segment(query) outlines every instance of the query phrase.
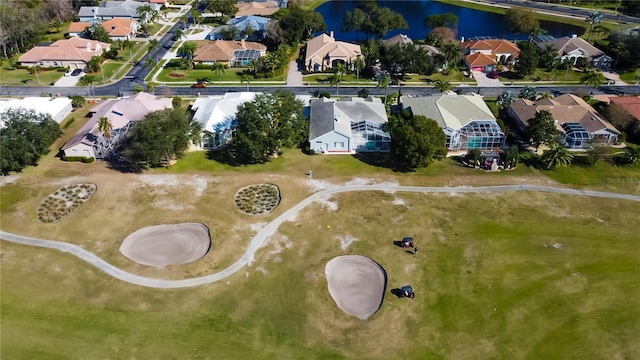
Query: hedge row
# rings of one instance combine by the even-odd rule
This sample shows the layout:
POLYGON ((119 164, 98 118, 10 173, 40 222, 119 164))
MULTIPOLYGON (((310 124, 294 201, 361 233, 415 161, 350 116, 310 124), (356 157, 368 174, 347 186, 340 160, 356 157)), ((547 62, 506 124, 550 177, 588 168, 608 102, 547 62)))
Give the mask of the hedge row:
POLYGON ((77 156, 63 156, 62 159, 63 161, 74 162, 92 163, 96 160, 94 158, 77 156))

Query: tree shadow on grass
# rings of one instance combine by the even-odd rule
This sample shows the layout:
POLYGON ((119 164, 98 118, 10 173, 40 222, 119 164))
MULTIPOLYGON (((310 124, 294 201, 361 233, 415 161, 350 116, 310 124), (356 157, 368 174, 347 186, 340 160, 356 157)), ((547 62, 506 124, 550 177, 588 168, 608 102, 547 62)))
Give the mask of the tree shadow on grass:
POLYGON ((540 158, 540 156, 533 154, 531 154, 527 156, 521 156, 520 158, 520 162, 526 166, 529 167, 533 167, 534 169, 541 170, 548 170, 540 158))
POLYGON ((122 173, 130 173, 137 174, 142 173, 142 169, 135 164, 125 160, 120 159, 116 159, 108 162, 108 168, 114 170, 118 171, 122 173))
POLYGON ((352 156, 358 160, 369 165, 384 168, 390 169, 395 172, 399 172, 404 173, 414 172, 414 170, 407 166, 398 162, 393 157, 390 153, 357 153, 352 156))
POLYGON ((399 288, 395 288, 390 290, 390 292, 398 298, 403 298, 403 291, 399 288))

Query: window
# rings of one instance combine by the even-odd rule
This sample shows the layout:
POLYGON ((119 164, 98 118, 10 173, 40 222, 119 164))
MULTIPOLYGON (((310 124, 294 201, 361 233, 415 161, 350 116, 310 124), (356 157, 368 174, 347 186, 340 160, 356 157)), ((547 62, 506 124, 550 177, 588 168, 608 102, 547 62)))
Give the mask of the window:
POLYGON ((53 63, 53 66, 57 66, 58 64, 55 60, 53 63))
POLYGON ((42 66, 44 65, 43 61, 39 61, 39 65, 42 66))
POLYGON ((335 142, 334 145, 335 148, 344 148, 344 142, 335 142))

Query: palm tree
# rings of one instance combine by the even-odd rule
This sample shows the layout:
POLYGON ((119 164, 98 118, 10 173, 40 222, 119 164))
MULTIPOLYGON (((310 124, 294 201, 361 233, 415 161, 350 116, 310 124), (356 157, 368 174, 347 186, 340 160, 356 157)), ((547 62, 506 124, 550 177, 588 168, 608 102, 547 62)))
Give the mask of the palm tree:
POLYGON ((150 69, 154 68, 157 64, 157 60, 156 62, 152 57, 148 57, 145 61, 144 66, 149 69, 150 69))
POLYGON ((201 123, 193 119, 189 122, 188 137, 192 143, 198 146, 202 146, 202 134, 201 136, 202 129, 202 125, 201 123))
POLYGON ((452 87, 450 82, 448 81, 439 79, 434 82, 434 87, 439 91, 443 93, 448 91, 451 90, 452 87))
POLYGON ((564 58, 559 64, 559 68, 564 69, 565 71, 563 79, 563 84, 565 83, 568 72, 573 66, 573 63, 570 58, 564 58))
POLYGON ((248 74, 243 74, 241 77, 241 84, 246 83, 246 89, 248 93, 250 91, 249 88, 251 80, 251 76, 247 75, 248 74))
POLYGON ((252 71, 254 77, 257 76, 258 61, 255 59, 249 59, 247 63, 247 67, 252 71))
POLYGON ((202 19, 202 16, 195 6, 193 7, 190 12, 195 24, 198 26, 202 19))
POLYGON ((105 138, 109 139, 111 136, 112 124, 107 117, 101 117, 98 122, 98 128, 100 132, 105 138))
POLYGON ((329 76, 330 85, 333 86, 335 85, 336 87, 336 95, 339 95, 339 87, 340 79, 338 75, 336 74, 329 76))
POLYGON ((388 92, 388 88, 390 84, 390 79, 388 75, 385 75, 379 79, 377 85, 378 88, 382 88, 385 89, 385 105, 387 102, 388 92))
POLYGON ((132 53, 132 49, 134 46, 135 45, 134 42, 130 41, 129 39, 125 39, 122 43, 122 44, 123 49, 127 49, 129 50, 130 58, 129 60, 131 63, 133 58, 132 53))
POLYGON ((358 83, 359 85, 359 78, 360 72, 363 68, 364 67, 364 63, 361 57, 359 56, 355 58, 354 63, 354 67, 356 71, 357 84, 358 83))
POLYGON ((154 51, 155 56, 155 60, 157 63, 158 59, 158 56, 159 40, 154 38, 155 39, 150 39, 148 43, 149 45, 149 51, 154 51))
POLYGON ((225 71, 225 65, 219 62, 215 62, 212 66, 212 70, 219 78, 219 84, 221 84, 222 76, 222 75, 225 71))
POLYGON ((595 25, 600 23, 603 19, 603 14, 597 11, 593 11, 595 12, 591 12, 585 20, 587 22, 590 24, 590 29, 588 39, 587 41, 590 42, 590 41, 593 31, 595 25))
POLYGON ((459 73, 458 67, 454 65, 452 67, 451 65, 449 69, 446 70, 449 72, 450 77, 450 81, 453 81, 453 76, 458 73, 459 73))
POLYGON ((466 155, 467 161, 468 163, 472 164, 474 168, 478 165, 481 158, 482 153, 481 153, 480 149, 474 148, 470 149, 469 149, 466 155))
POLYGON ((505 149, 504 150, 505 160, 505 164, 508 168, 512 168, 516 166, 518 160, 519 154, 519 150, 517 145, 512 145, 505 149))
POLYGON ((581 82, 585 83, 588 87, 587 89, 587 93, 590 93, 591 87, 598 88, 603 82, 603 78, 602 74, 598 71, 594 69, 590 69, 581 79, 581 82))
POLYGON ((185 41, 182 45, 177 51, 178 55, 182 58, 188 70, 193 67, 193 57, 198 44, 192 41, 185 41))
POLYGON ((175 35, 176 40, 180 40, 184 35, 184 31, 180 28, 176 30, 175 35))
POLYGON ((461 51, 460 47, 456 44, 452 42, 448 42, 441 47, 440 51, 444 58, 446 62, 448 67, 452 66, 460 57, 461 51))
POLYGON ((148 82, 147 85, 147 91, 150 93, 154 94, 155 89, 157 85, 157 83, 153 82, 148 82))
POLYGON ((624 149, 624 155, 625 159, 628 164, 634 164, 639 162, 640 160, 640 147, 636 147, 628 146, 624 149))
POLYGON ((345 72, 346 70, 344 62, 338 62, 336 65, 336 76, 337 74, 339 78, 339 82, 341 82, 342 78, 342 76, 345 72))
POLYGON ((563 145, 559 143, 553 143, 548 150, 545 150, 541 158, 547 169, 555 168, 555 167, 568 165, 573 161, 574 155, 563 145))

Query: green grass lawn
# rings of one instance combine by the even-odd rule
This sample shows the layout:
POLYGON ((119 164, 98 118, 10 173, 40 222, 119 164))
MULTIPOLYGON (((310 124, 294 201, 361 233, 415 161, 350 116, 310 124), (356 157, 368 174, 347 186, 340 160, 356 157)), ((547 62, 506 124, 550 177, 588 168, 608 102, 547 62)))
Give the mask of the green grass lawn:
MULTIPOLYGON (((210 85, 215 85, 220 81, 220 77, 213 70, 207 69, 203 69, 181 70, 173 68, 174 64, 179 60, 173 60, 157 75, 157 80, 161 82, 196 82, 201 80, 205 80, 209 81, 210 85), (169 76, 172 74, 184 75, 181 77, 169 76)), ((242 75, 246 68, 226 68, 222 74, 221 81, 225 82, 232 81, 240 83, 242 75)), ((286 74, 272 78, 264 79, 251 79, 251 83, 258 83, 262 81, 285 81, 286 77, 286 74)))
POLYGON ((639 75, 640 77, 640 69, 633 69, 635 70, 625 71, 620 73, 620 79, 628 83, 629 84, 635 84, 638 80, 639 75))
POLYGON ((252 265, 221 283, 178 290, 156 290, 125 284, 98 271, 68 254, 2 242, 3 289, 0 300, 3 332, 0 354, 2 358, 37 359, 64 358, 149 358, 182 359, 192 358, 251 359, 517 359, 635 358, 639 357, 640 290, 638 286, 637 237, 639 203, 635 202, 533 193, 450 195, 369 192, 344 194, 328 199, 338 207, 336 211, 315 203, 281 227, 268 246, 259 251, 252 265), (381 309, 365 322, 341 313, 328 293, 324 265, 334 256, 356 254, 372 258, 385 269, 389 283, 381 309), (414 257, 391 243, 407 235, 414 236, 421 251, 414 257), (397 299, 388 290, 410 283, 418 293, 414 300, 397 299), (343 251, 339 238, 356 239, 343 251))
POLYGON ((511 72, 498 73, 502 76, 499 76, 500 81, 504 83, 517 82, 530 82, 534 83, 538 81, 555 81, 556 84, 569 83, 580 83, 581 79, 584 75, 583 72, 571 69, 567 72, 566 81, 564 78, 565 73, 564 70, 560 70, 548 72, 545 69, 537 68, 533 74, 521 79, 518 78, 515 73, 511 72))
MULTIPOLYGON (((0 69, 0 81, 2 85, 6 84, 14 86, 19 85, 38 86, 38 81, 35 74, 30 74, 28 69, 18 69, 16 68, 10 69, 7 64, 0 69)), ((41 86, 48 86, 52 83, 60 79, 64 74, 64 72, 60 72, 56 70, 49 70, 43 69, 38 74, 41 86)))
POLYGON ((452 74, 447 75, 440 73, 435 73, 428 76, 422 76, 423 81, 430 83, 440 80, 454 82, 464 82, 475 83, 475 80, 465 76, 463 71, 459 71, 452 74))

